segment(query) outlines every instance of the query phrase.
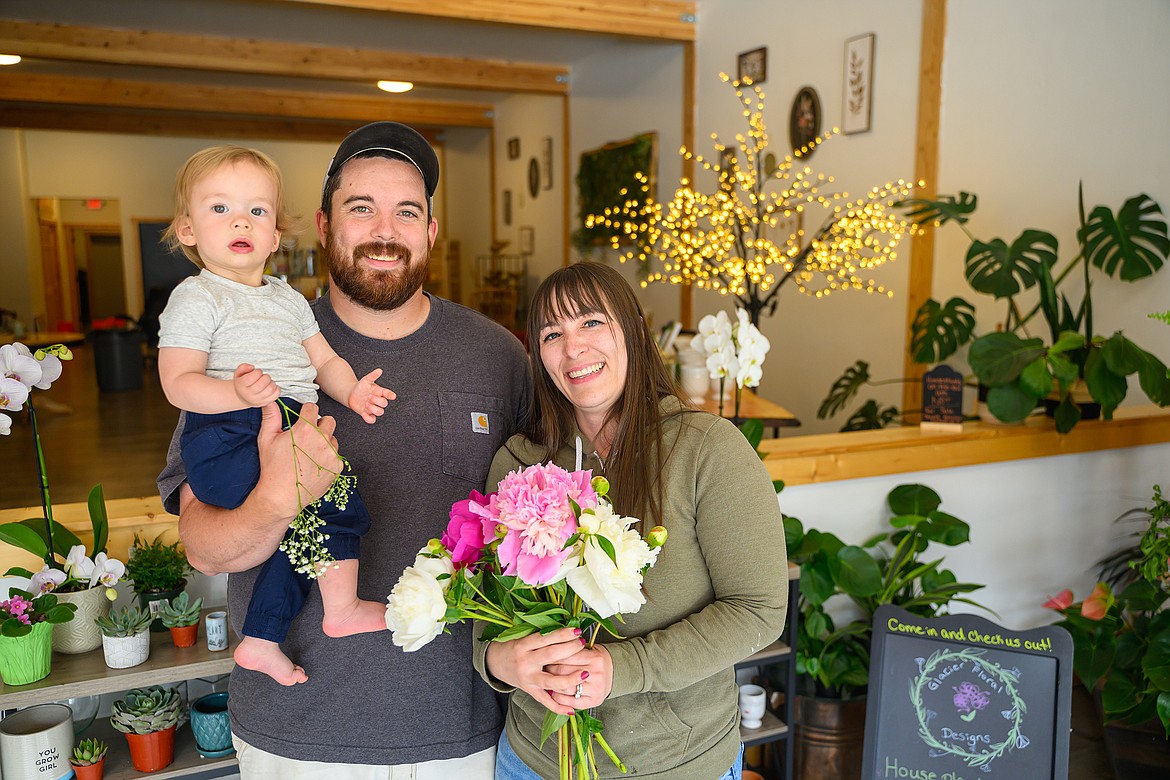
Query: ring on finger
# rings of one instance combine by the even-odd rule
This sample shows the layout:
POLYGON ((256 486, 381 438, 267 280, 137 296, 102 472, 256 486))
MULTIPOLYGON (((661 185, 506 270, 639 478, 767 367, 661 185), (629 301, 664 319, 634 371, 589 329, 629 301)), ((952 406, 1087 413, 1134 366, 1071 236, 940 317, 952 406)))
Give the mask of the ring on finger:
POLYGON ((582 695, 582 691, 583 683, 578 683, 576 687, 574 695, 574 699, 580 699, 582 695))

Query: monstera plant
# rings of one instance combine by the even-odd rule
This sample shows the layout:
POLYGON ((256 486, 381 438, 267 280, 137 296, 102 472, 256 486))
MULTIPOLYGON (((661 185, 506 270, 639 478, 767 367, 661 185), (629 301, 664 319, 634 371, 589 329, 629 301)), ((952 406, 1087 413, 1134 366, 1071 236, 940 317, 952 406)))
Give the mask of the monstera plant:
MULTIPOLYGON (((927 364, 942 362, 970 343, 967 361, 981 384, 988 388, 987 406, 996 419, 1016 423, 1030 414, 1044 398, 1052 400, 1057 431, 1069 432, 1082 417, 1082 406, 1073 392, 1083 390, 1086 402, 1095 402, 1107 420, 1126 396, 1129 376, 1136 374, 1142 391, 1158 406, 1170 405, 1170 382, 1164 362, 1117 331, 1106 336, 1097 332, 1091 296, 1096 275, 1132 283, 1160 271, 1170 253, 1170 238, 1159 204, 1143 193, 1130 198, 1115 212, 1101 204, 1086 213, 1082 189, 1078 199, 1077 253, 1058 269, 1058 238, 1042 230, 1026 229, 1010 243, 1000 237, 985 241, 977 238, 965 225, 979 203, 976 195, 966 192, 933 200, 917 199, 902 202, 917 225, 955 223, 972 239, 964 259, 966 279, 974 291, 991 297, 1003 306, 1003 315, 994 332, 976 335, 975 305, 959 296, 942 303, 933 299, 920 306, 912 326, 911 353, 917 362, 927 364), (1078 305, 1059 289, 1063 282, 1076 274, 1082 279, 1084 293, 1078 305), (1029 325, 1039 313, 1046 327, 1043 336, 1030 332, 1029 325)), ((870 384, 867 365, 861 360, 836 381, 818 416, 838 411, 863 384, 870 384)), ((869 417, 881 423, 883 411, 873 408, 869 417)), ((897 410, 884 410, 884 420, 894 419, 897 410)), ((860 427, 879 427, 862 420, 860 427)))

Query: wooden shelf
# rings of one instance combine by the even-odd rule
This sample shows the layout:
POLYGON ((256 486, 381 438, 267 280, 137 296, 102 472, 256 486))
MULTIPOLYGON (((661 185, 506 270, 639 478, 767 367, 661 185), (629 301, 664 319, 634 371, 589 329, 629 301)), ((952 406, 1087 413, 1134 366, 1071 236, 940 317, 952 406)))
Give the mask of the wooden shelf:
POLYGON ((122 734, 109 725, 108 719, 102 719, 86 730, 84 736, 101 738, 109 745, 104 771, 104 780, 136 780, 140 778, 174 778, 217 769, 228 769, 237 765, 236 754, 220 758, 205 758, 199 754, 189 723, 180 723, 175 736, 175 755, 173 763, 161 770, 143 774, 133 768, 127 741, 122 734))
POLYGON ((209 652, 202 630, 195 645, 188 648, 175 648, 169 631, 151 633, 151 654, 145 663, 126 669, 112 669, 106 666, 102 648, 76 655, 53 653, 51 674, 42 680, 22 686, 0 685, 0 710, 19 708, 71 698, 104 694, 157 684, 227 674, 234 668, 233 652, 235 639, 229 630, 229 646, 225 651, 209 652))
POLYGON ((787 737, 789 730, 788 726, 770 711, 765 711, 762 720, 762 724, 760 728, 751 729, 740 726, 741 740, 745 747, 767 743, 787 737))

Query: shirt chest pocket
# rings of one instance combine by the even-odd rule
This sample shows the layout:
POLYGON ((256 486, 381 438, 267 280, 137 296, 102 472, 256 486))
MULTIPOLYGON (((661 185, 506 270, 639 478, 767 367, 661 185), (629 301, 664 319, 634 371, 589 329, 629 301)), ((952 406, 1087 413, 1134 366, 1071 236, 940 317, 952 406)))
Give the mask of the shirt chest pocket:
POLYGON ((469 481, 481 488, 494 455, 510 433, 513 423, 502 398, 471 393, 440 391, 438 395, 442 434, 443 470, 445 474, 469 481))

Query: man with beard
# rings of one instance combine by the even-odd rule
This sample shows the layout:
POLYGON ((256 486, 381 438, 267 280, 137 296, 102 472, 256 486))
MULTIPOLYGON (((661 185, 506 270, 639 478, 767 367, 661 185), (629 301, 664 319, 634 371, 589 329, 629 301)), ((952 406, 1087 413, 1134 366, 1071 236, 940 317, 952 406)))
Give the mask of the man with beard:
MULTIPOLYGON (((179 530, 192 564, 205 573, 229 572, 228 599, 234 623, 242 615, 258 566, 276 550, 301 503, 325 493, 338 466, 333 435, 343 442, 373 523, 361 547, 359 596, 382 600, 420 548, 443 531, 451 504, 482 488, 494 451, 522 425, 532 391, 524 349, 512 335, 481 315, 422 291, 437 226, 431 207, 439 173, 435 152, 421 135, 399 123, 377 122, 355 130, 340 144, 327 173, 316 224, 329 261, 331 288, 312 308, 326 340, 362 375, 377 367, 394 378, 397 397, 373 426, 322 395, 319 409, 307 403, 292 431, 283 432, 274 406, 266 409, 258 436, 262 475, 247 500, 234 511, 201 504, 187 488, 174 441, 158 486, 169 511, 180 510, 179 530)), ((406 654, 392 645, 389 632, 330 639, 320 631, 322 605, 314 587, 282 647, 307 670, 309 681, 287 689, 264 675, 237 667, 230 681, 232 726, 243 778, 491 778, 502 718, 494 694, 472 669, 470 626, 455 626, 421 653, 406 654)))

